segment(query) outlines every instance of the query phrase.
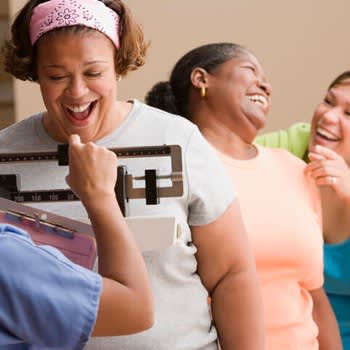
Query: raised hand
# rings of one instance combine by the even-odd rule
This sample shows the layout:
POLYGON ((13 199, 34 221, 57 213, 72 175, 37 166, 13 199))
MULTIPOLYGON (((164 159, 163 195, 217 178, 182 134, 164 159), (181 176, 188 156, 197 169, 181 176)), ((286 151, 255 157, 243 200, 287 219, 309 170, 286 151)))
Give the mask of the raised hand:
POLYGON ((103 147, 98 146, 91 142, 85 144, 81 143, 79 135, 71 135, 69 141, 69 173, 66 178, 66 182, 85 205, 87 201, 96 200, 100 200, 106 197, 115 196, 114 189, 117 178, 117 158, 115 154, 103 147))
POLYGON ((305 169, 306 174, 314 178, 317 185, 320 186, 327 186, 333 189, 341 199, 346 199, 350 201, 350 170, 347 164, 343 158, 331 149, 324 147, 320 145, 316 145, 315 149, 309 153, 309 158, 310 162, 305 169))

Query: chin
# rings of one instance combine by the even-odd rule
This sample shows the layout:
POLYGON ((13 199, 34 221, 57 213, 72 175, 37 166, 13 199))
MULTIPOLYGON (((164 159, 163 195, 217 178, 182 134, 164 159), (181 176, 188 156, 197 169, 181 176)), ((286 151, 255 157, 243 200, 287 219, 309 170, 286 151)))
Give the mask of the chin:
POLYGON ((254 126, 257 131, 259 131, 265 127, 266 123, 266 118, 265 114, 263 115, 256 115, 251 118, 251 122, 254 126))
POLYGON ((264 128, 266 124, 266 122, 264 121, 259 120, 259 121, 255 123, 255 128, 257 131, 258 132, 264 128))

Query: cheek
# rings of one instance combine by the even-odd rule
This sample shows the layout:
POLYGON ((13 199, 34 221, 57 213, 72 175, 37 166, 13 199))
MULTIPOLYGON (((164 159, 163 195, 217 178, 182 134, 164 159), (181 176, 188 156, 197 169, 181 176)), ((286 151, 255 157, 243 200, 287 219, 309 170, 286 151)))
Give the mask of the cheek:
POLYGON ((343 157, 347 164, 350 164, 350 151, 349 153, 350 147, 350 139, 348 139, 340 146, 342 147, 336 147, 338 148, 334 150, 339 154, 339 155, 343 157))
POLYGON ((346 148, 348 151, 349 158, 350 156, 350 117, 347 117, 347 119, 343 121, 341 125, 342 129, 342 135, 344 142, 345 146, 346 144, 346 148))
POLYGON ((314 114, 311 122, 311 126, 312 130, 315 130, 322 117, 326 110, 323 106, 319 106, 315 109, 314 114))
POLYGON ((97 83, 93 86, 91 86, 91 90, 103 97, 109 97, 114 98, 116 94, 117 89, 116 86, 116 82, 115 84, 114 80, 112 84, 111 81, 102 82, 102 81, 97 83))
POLYGON ((40 88, 43 100, 44 100, 45 104, 50 104, 54 103, 57 99, 62 93, 61 89, 56 88, 58 87, 53 87, 49 84, 47 84, 43 83, 45 84, 40 84, 40 88))

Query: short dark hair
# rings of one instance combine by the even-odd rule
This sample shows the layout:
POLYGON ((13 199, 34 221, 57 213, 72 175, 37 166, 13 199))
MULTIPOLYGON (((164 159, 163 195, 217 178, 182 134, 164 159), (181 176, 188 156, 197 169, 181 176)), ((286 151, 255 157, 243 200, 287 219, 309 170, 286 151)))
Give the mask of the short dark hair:
POLYGON ((350 71, 344 71, 344 72, 337 76, 332 82, 329 86, 328 90, 329 90, 334 87, 340 85, 346 84, 350 84, 350 71))
POLYGON ((171 113, 175 113, 190 119, 188 111, 189 95, 191 84, 191 73, 196 68, 203 68, 209 73, 214 71, 217 67, 235 57, 248 51, 243 46, 233 43, 221 42, 223 43, 213 43, 201 46, 191 50, 178 60, 171 73, 169 81, 165 81, 155 84, 147 94, 145 98, 146 103, 152 106, 162 109, 171 113))
MULTIPOLYGON (((4 59, 4 65, 5 71, 17 78, 23 80, 37 81, 36 54, 36 45, 32 46, 29 34, 29 25, 33 9, 38 5, 49 0, 29 0, 20 11, 16 17, 11 27, 11 34, 9 39, 5 41, 2 51, 4 59)), ((124 76, 128 72, 136 69, 144 64, 146 52, 149 45, 144 40, 144 35, 142 29, 135 21, 128 7, 120 0, 99 0, 118 14, 120 18, 120 48, 116 50, 115 59, 115 68, 117 75, 124 76)), ((63 31, 70 32, 75 32, 90 31, 95 29, 88 28, 80 25, 78 26, 62 27, 53 30, 43 35, 48 35, 53 32, 63 31)))

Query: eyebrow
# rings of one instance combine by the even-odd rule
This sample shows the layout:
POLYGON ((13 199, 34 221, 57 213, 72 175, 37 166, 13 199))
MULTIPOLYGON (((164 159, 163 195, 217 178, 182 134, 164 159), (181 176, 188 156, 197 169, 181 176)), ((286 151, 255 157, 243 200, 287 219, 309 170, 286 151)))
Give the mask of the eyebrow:
POLYGON ((334 98, 336 96, 333 91, 332 91, 334 87, 332 87, 332 88, 328 90, 326 96, 330 95, 330 96, 334 98))
MULTIPOLYGON (((104 64, 108 63, 108 61, 102 60, 97 60, 93 61, 90 61, 83 64, 84 67, 87 66, 95 64, 99 64, 100 63, 104 64)), ((58 64, 48 64, 43 67, 47 68, 66 68, 65 66, 58 64)))

